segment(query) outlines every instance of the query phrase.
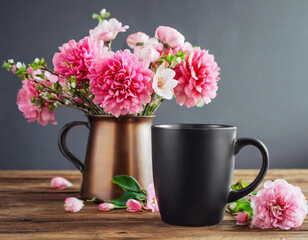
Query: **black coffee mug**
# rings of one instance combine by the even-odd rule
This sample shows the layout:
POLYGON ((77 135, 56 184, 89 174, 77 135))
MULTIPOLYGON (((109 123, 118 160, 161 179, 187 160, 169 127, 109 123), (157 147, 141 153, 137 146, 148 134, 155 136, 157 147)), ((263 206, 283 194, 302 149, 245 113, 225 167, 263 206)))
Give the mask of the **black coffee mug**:
POLYGON ((154 184, 160 213, 163 221, 170 224, 186 226, 208 226, 220 223, 222 220, 225 212, 226 204, 241 198, 253 191, 261 182, 266 174, 269 163, 269 157, 268 152, 264 144, 260 140, 249 138, 236 138, 236 127, 225 125, 193 124, 173 124, 169 125, 156 125, 152 126, 152 155, 154 184), (262 155, 263 160, 261 169, 255 180, 247 187, 236 191, 231 189, 234 167, 234 157, 245 145, 252 145, 258 148, 262 155))

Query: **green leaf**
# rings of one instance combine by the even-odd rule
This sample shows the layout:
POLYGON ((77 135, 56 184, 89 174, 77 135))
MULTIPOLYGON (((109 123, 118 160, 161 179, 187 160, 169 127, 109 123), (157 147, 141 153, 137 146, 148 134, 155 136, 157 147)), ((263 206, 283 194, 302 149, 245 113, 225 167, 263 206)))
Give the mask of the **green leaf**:
POLYGON ((41 74, 36 74, 35 76, 40 78, 43 79, 44 79, 44 76, 41 74))
POLYGON ((205 104, 203 99, 201 97, 199 101, 195 106, 198 107, 203 107, 204 105, 205 104))
POLYGON ((233 184, 232 184, 231 188, 234 190, 239 190, 244 188, 248 186, 249 184, 242 180, 239 180, 237 183, 233 184))
POLYGON ((2 67, 6 69, 8 71, 10 71, 12 67, 10 63, 8 62, 4 62, 2 65, 2 67))
POLYGON ((134 192, 138 192, 142 189, 137 180, 130 176, 124 175, 116 175, 112 180, 112 182, 116 184, 121 187, 124 191, 134 192))
POLYGON ((145 198, 144 194, 133 192, 125 192, 120 198, 113 200, 108 200, 108 202, 110 202, 118 206, 126 206, 126 202, 130 199, 136 199, 140 200, 143 199, 144 196, 145 198))
POLYGON ((95 13, 92 14, 92 19, 97 19, 102 17, 98 14, 96 13, 95 13))

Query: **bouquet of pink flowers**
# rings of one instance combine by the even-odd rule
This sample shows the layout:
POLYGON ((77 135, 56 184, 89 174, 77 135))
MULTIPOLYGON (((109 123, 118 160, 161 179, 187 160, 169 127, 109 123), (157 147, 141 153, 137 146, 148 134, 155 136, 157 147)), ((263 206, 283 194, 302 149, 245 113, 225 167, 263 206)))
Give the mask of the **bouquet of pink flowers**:
POLYGON ((3 67, 15 74, 23 80, 22 88, 18 91, 17 102, 19 109, 30 122, 35 121, 45 126, 48 122, 55 124, 55 109, 59 106, 65 106, 79 109, 90 115, 100 115, 111 114, 116 117, 127 114, 141 116, 152 115, 165 99, 169 100, 174 97, 179 105, 184 105, 189 108, 195 106, 199 107, 209 103, 216 96, 218 76, 220 68, 214 60, 214 56, 199 47, 193 47, 189 42, 185 42, 184 36, 174 28, 163 26, 158 27, 155 32, 155 37, 151 38, 141 31, 127 37, 127 44, 133 51, 128 50, 112 52, 111 43, 120 32, 124 32, 129 28, 114 18, 107 20, 110 15, 104 8, 100 13, 91 16, 99 21, 97 26, 88 33, 90 34, 79 41, 71 40, 59 47, 60 52, 55 53, 53 59, 53 70, 47 67, 44 58, 36 58, 33 63, 28 65, 11 59, 3 63, 3 67))

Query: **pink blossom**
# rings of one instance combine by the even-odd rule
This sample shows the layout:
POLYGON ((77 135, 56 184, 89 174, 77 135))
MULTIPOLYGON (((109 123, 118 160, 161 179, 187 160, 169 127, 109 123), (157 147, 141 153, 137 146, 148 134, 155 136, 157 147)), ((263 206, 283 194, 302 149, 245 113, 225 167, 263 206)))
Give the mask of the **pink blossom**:
POLYGON ((129 47, 133 49, 138 46, 143 46, 145 42, 149 40, 149 36, 146 34, 142 32, 139 32, 129 35, 126 41, 129 47))
POLYGON ((143 204, 138 201, 134 199, 130 199, 126 202, 127 210, 127 211, 132 212, 140 212, 142 208, 143 204))
POLYGON ((150 62, 148 63, 154 62, 159 59, 161 54, 160 49, 162 45, 156 38, 151 38, 146 41, 145 41, 143 46, 136 46, 134 49, 134 53, 137 57, 140 60, 150 62))
POLYGON ((73 213, 80 211, 83 207, 84 206, 83 201, 78 199, 74 197, 69 197, 67 198, 66 198, 64 206, 65 210, 71 212, 75 212, 73 213))
POLYGON ((155 37, 162 41, 165 44, 172 48, 175 48, 180 46, 184 44, 185 39, 183 35, 175 29, 170 27, 164 26, 160 26, 156 29, 155 36, 155 37))
POLYGON ((144 208, 148 210, 151 210, 153 212, 158 212, 159 210, 156 196, 154 186, 155 185, 151 184, 148 186, 147 193, 147 204, 144 208))
POLYGON ((128 114, 135 114, 143 110, 142 104, 150 102, 152 91, 153 93, 152 84, 153 72, 147 68, 145 64, 139 61, 135 55, 129 52, 129 50, 118 51, 114 54, 110 54, 94 62, 89 70, 90 72, 89 79, 90 77, 90 90, 95 96, 93 102, 100 105, 106 113, 110 113, 117 117, 128 114))
POLYGON ((59 48, 60 52, 55 53, 53 59, 54 70, 57 74, 62 75, 67 77, 70 76, 76 76, 77 84, 80 85, 80 81, 88 81, 88 70, 96 56, 100 53, 100 46, 98 42, 87 37, 82 39, 77 43, 73 40, 71 40, 67 43, 63 44, 63 46, 59 48))
POLYGON ((110 203, 103 203, 99 204, 99 209, 103 211, 110 211, 115 208, 114 204, 110 203))
POLYGON ((275 228, 279 228, 287 230, 291 228, 295 228, 301 226, 308 211, 307 201, 301 190, 298 186, 294 186, 285 181, 286 180, 278 179, 273 182, 269 180, 264 183, 264 189, 259 190, 256 196, 250 196, 251 200, 251 206, 253 209, 253 216, 251 224, 251 227, 254 227, 264 229, 275 228))
POLYGON ((184 62, 179 64, 175 67, 176 75, 175 79, 176 79, 180 82, 175 89, 174 87, 174 93, 176 97, 176 102, 180 105, 185 105, 189 108, 195 105, 202 99, 206 104, 210 103, 212 99, 216 97, 217 85, 217 81, 219 81, 219 77, 218 77, 220 69, 217 64, 214 60, 214 56, 208 53, 208 51, 198 49, 194 49, 194 51, 186 55, 184 62))
POLYGON ((99 41, 102 41, 107 42, 112 40, 116 37, 119 32, 124 32, 130 27, 126 25, 122 27, 122 23, 117 20, 118 19, 112 18, 109 20, 104 20, 99 22, 98 26, 93 29, 90 30, 90 37, 99 41))
POLYGON ((62 177, 54 177, 53 179, 52 177, 51 183, 51 187, 62 190, 72 186, 73 184, 66 179, 62 177))
POLYGON ((247 225, 248 223, 248 216, 249 216, 248 212, 244 212, 246 213, 241 213, 237 214, 236 218, 237 224, 238 225, 247 225))
POLYGON ((31 122, 36 121, 42 125, 45 126, 49 122, 52 124, 57 124, 55 121, 54 117, 55 113, 54 111, 49 111, 48 106, 50 105, 46 102, 43 106, 42 109, 38 109, 38 108, 35 104, 30 101, 34 97, 39 97, 40 91, 35 88, 36 84, 32 81, 28 79, 24 79, 22 87, 19 91, 17 97, 17 104, 20 111, 23 112, 24 117, 28 119, 28 122, 31 122))

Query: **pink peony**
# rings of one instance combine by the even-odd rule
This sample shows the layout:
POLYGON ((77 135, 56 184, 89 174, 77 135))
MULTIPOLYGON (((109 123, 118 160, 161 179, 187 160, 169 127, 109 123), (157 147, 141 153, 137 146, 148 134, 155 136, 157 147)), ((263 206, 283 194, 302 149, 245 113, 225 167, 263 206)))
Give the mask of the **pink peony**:
POLYGON ((54 177, 51 181, 51 187, 62 190, 72 186, 73 184, 66 179, 61 177, 54 177))
POLYGON ((253 216, 251 224, 251 227, 254 227, 264 229, 275 228, 279 228, 287 230, 291 228, 295 228, 301 226, 308 211, 307 201, 300 188, 292 185, 281 179, 278 179, 273 182, 269 180, 264 183, 264 189, 258 191, 257 196, 250 196, 251 200, 251 206, 253 209, 253 216))
POLYGON ((180 46, 184 44, 185 39, 183 35, 175 29, 170 27, 164 26, 160 26, 156 29, 155 36, 155 37, 162 41, 165 44, 169 46, 167 47, 175 48, 180 46))
POLYGON ((110 203, 103 203, 99 204, 99 209, 103 211, 110 211, 115 208, 114 204, 110 203))
POLYGON ((146 34, 142 32, 139 32, 129 35, 126 41, 128 46, 133 49, 138 46, 143 46, 145 42, 149 40, 149 36, 146 34))
POLYGON ((77 43, 73 40, 71 40, 67 43, 63 44, 63 46, 59 48, 60 52, 55 53, 53 59, 54 70, 57 74, 62 75, 67 77, 70 76, 76 76, 77 84, 80 85, 80 81, 88 81, 88 70, 92 63, 94 59, 100 52, 100 46, 98 42, 87 37, 82 39, 77 43))
POLYGON ((151 210, 153 212, 158 212, 159 210, 157 201, 155 191, 154 186, 155 185, 151 184, 148 186, 147 193, 147 204, 144 208, 148 210, 151 210))
POLYGON ((248 223, 248 216, 249 216, 248 212, 244 212, 246 213, 241 213, 237 214, 236 218, 237 224, 238 225, 247 225, 248 223))
POLYGON ((96 40, 101 41, 107 42, 112 40, 116 37, 119 32, 124 32, 130 27, 126 25, 122 27, 122 23, 115 19, 116 18, 112 18, 109 20, 104 20, 99 22, 98 26, 93 29, 91 29, 89 33, 91 38, 96 40))
POLYGON ((94 62, 89 70, 90 72, 89 79, 90 77, 90 90, 95 96, 93 102, 100 105, 106 113, 110 113, 117 117, 128 114, 135 114, 143 110, 142 104, 150 102, 152 91, 153 93, 152 84, 153 72, 146 67, 146 65, 139 61, 135 55, 129 52, 129 50, 125 50, 124 52, 118 51, 114 54, 110 54, 94 62))
POLYGON ((142 208, 142 203, 141 203, 138 201, 134 199, 130 199, 126 202, 127 210, 127 211, 132 212, 140 212, 142 208))
POLYGON ((175 89, 174 87, 174 93, 176 97, 176 102, 180 105, 185 105, 189 108, 193 106, 199 102, 202 97, 204 103, 208 104, 212 99, 216 97, 217 85, 217 81, 219 81, 219 76, 218 78, 220 68, 219 68, 214 60, 214 56, 208 53, 208 51, 198 49, 194 49, 194 51, 186 55, 184 62, 177 65, 174 70, 177 72, 175 79, 176 79, 180 82, 175 89))
POLYGON ((69 197, 67 198, 66 198, 64 206, 65 210, 71 212, 75 212, 73 213, 80 211, 83 207, 84 206, 83 201, 78 199, 74 197, 69 197))
POLYGON ((23 112, 24 117, 28 119, 28 122, 31 122, 36 121, 42 125, 45 126, 49 122, 52 124, 56 124, 54 117, 55 113, 54 111, 49 111, 48 107, 49 105, 46 101, 45 105, 41 108, 43 109, 38 109, 38 108, 35 104, 30 101, 34 97, 38 97, 40 93, 35 87, 36 85, 34 82, 28 79, 24 79, 22 87, 19 91, 17 97, 17 104, 20 111, 23 112))

